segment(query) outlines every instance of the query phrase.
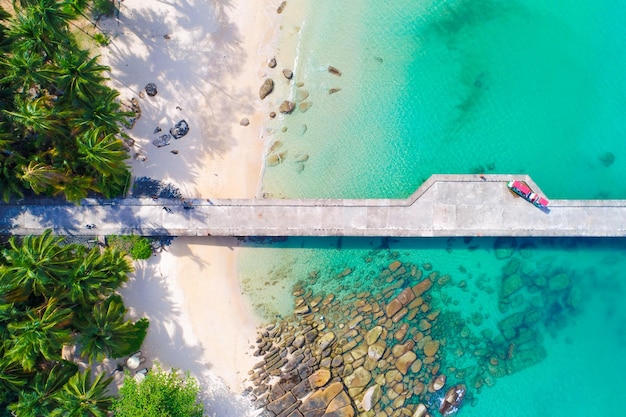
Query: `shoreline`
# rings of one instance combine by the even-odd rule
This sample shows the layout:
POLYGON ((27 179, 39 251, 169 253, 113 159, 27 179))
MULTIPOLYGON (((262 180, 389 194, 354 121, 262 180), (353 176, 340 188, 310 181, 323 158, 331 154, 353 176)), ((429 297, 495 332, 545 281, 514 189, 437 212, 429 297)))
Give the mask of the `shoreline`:
MULTIPOLYGON (((127 133, 134 141, 130 163, 134 178, 145 176, 177 186, 185 198, 256 198, 261 188, 264 156, 271 130, 265 124, 272 100, 259 100, 259 87, 271 71, 266 62, 279 54, 276 46, 283 17, 276 13, 277 4, 268 0, 259 0, 250 5, 242 0, 228 4, 195 2, 168 4, 155 0, 125 0, 121 5, 119 17, 102 22, 102 28, 111 38, 110 46, 101 49, 101 64, 111 66, 111 86, 118 90, 123 101, 137 98, 142 115, 127 133), (169 146, 155 147, 152 142, 182 119, 189 124, 189 134, 179 139, 171 139, 169 146), (143 86, 151 82, 157 84, 156 96, 147 96, 143 86)), ((199 380, 206 398, 206 411, 226 415, 248 415, 249 401, 233 394, 240 394, 248 372, 258 358, 252 356, 257 329, 261 324, 241 292, 237 270, 238 241, 234 238, 177 238, 164 252, 135 265, 136 272, 122 291, 131 316, 148 318, 151 322, 143 349, 149 363, 157 361, 163 366, 189 371, 199 380)))

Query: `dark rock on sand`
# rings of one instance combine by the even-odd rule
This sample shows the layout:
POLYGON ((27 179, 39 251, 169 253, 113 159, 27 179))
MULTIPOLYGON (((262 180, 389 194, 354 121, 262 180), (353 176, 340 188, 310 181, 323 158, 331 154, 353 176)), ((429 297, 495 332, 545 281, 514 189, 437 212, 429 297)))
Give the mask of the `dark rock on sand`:
POLYGON ((341 88, 332 88, 328 90, 329 94, 333 94, 337 92, 341 91, 341 88))
POLYGON ((174 127, 170 129, 170 133, 174 138, 175 139, 179 139, 184 136, 188 134, 189 130, 189 128, 188 123, 184 120, 182 120, 177 123, 176 123, 174 127))
POLYGON ((171 136, 170 134, 164 134, 153 140, 153 144, 158 147, 162 147, 167 146, 170 144, 171 136))
POLYGON ((145 87, 145 90, 147 95, 152 97, 156 95, 158 93, 156 84, 152 83, 148 83, 145 87))
POLYGON ((288 2, 284 1, 278 6, 277 11, 277 13, 280 14, 283 12, 288 2))
POLYGON ((275 68, 277 66, 277 62, 275 58, 273 56, 268 62, 268 67, 271 68, 275 68))
POLYGON ((243 126, 247 126, 251 123, 250 122, 248 118, 242 118, 240 121, 240 125, 243 126))
POLYGON ((262 100, 273 91, 274 85, 273 79, 269 78, 265 80, 260 88, 259 95, 260 99, 262 100))
POLYGON ((286 78, 290 80, 293 78, 293 73, 292 71, 288 69, 284 69, 282 72, 285 77, 286 78))

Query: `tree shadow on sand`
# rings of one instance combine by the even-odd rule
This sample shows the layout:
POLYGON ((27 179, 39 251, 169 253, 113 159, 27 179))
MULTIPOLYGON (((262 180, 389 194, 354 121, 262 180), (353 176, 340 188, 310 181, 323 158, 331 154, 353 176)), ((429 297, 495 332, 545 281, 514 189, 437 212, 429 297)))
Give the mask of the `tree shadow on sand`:
POLYGON ((236 141, 233 127, 243 114, 250 114, 253 110, 250 98, 254 93, 238 91, 237 86, 224 84, 224 77, 239 74, 246 61, 246 53, 240 45, 242 40, 237 27, 228 17, 227 10, 233 5, 224 1, 206 2, 195 0, 183 0, 175 3, 164 1, 157 2, 163 6, 130 10, 122 5, 118 26, 113 19, 103 23, 104 31, 117 32, 119 40, 113 35, 110 47, 109 64, 112 69, 112 83, 126 95, 137 96, 148 82, 155 82, 159 88, 158 96, 139 99, 142 115, 130 134, 136 141, 136 146, 142 154, 149 155, 144 168, 157 170, 164 178, 174 178, 178 183, 191 181, 207 169, 203 165, 203 155, 221 156, 228 152, 236 141), (159 149, 150 143, 158 136, 154 132, 158 125, 164 132, 181 119, 185 119, 190 125, 189 135, 177 141, 172 141, 170 147, 181 151, 175 158, 168 154, 169 148, 159 149), (186 169, 174 169, 163 160, 172 161, 186 169), (180 108, 177 103, 185 103, 186 108, 180 108), (131 42, 139 42, 139 48, 131 42))
POLYGON ((195 376, 200 382, 205 410, 209 416, 249 416, 248 401, 232 393, 225 384, 211 373, 206 371, 212 367, 204 361, 202 347, 189 338, 188 330, 183 328, 180 319, 182 313, 180 304, 176 301, 175 289, 161 272, 155 257, 150 260, 136 263, 134 274, 121 290, 126 305, 132 318, 147 317, 150 321, 150 326, 141 352, 152 362, 158 361, 163 364, 183 371, 194 370, 195 376))

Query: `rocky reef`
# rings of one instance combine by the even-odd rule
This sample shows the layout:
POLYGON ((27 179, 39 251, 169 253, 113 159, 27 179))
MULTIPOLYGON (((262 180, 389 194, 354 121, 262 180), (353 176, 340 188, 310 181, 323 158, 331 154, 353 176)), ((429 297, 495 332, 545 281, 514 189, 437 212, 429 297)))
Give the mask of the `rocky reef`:
POLYGON ((463 266, 459 267, 460 280, 433 270, 432 265, 401 262, 399 253, 389 252, 386 266, 361 277, 349 267, 327 278, 314 271, 293 288, 293 314, 262 328, 256 341, 256 355, 261 359, 250 372, 246 390, 262 416, 299 417, 346 416, 414 417, 434 415, 451 415, 473 403, 483 388, 493 386, 496 380, 536 364, 547 356, 543 343, 546 333, 553 335, 580 306, 582 293, 571 281, 572 271, 552 270, 548 265, 533 259, 533 247, 511 239, 494 241, 493 254, 502 266, 502 275, 496 277, 474 276, 463 266), (331 291, 319 291, 329 287, 328 281, 337 286, 331 291))

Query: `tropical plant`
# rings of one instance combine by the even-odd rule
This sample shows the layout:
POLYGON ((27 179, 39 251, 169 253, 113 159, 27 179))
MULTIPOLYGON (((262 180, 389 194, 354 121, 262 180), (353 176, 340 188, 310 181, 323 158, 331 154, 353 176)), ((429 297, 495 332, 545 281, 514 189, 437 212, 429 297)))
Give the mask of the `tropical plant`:
POLYGON ((57 393, 70 379, 78 370, 78 366, 75 363, 66 361, 60 361, 55 364, 45 372, 41 372, 36 375, 28 388, 20 391, 18 401, 8 406, 15 416, 24 417, 38 417, 51 416, 51 413, 58 407, 57 393))
POLYGON ((152 245, 150 239, 142 236, 133 235, 115 236, 117 235, 107 236, 107 243, 110 247, 117 248, 126 252, 130 253, 132 259, 147 259, 151 257, 153 252, 152 245))
POLYGON ((127 375, 119 393, 119 397, 114 402, 113 409, 115 417, 159 417, 163 416, 176 417, 202 417, 204 410, 203 405, 197 401, 200 389, 197 381, 188 374, 183 375, 174 369, 168 372, 163 370, 157 363, 152 371, 148 372, 144 380, 139 382, 127 375))
POLYGON ((92 382, 91 371, 87 371, 74 374, 56 396, 58 407, 51 415, 53 417, 107 417, 113 401, 113 397, 107 394, 107 390, 108 386, 113 379, 112 377, 106 377, 104 373, 98 374, 92 382))
MULTIPOLYGON (((142 342, 145 335, 145 327, 125 320, 126 309, 119 295, 113 295, 105 300, 95 304, 91 315, 86 315, 76 326, 80 332, 78 342, 82 350, 82 354, 91 361, 102 360, 105 356, 114 357, 119 357, 130 354, 142 342)), ((141 319, 138 323, 147 323, 146 319, 141 319)))
POLYGON ((40 236, 26 236, 19 245, 14 236, 9 239, 10 250, 4 250, 3 255, 5 259, 4 265, 0 265, 0 289, 6 296, 11 294, 13 301, 25 300, 29 295, 44 296, 50 293, 61 276, 67 273, 77 260, 72 253, 74 246, 63 246, 59 244, 64 238, 52 236, 52 232, 48 229, 40 236))
POLYGON ((28 310, 25 319, 19 322, 9 323, 7 327, 9 335, 5 357, 19 363, 27 371, 33 371, 38 363, 43 359, 49 361, 59 360, 61 356, 61 351, 64 344, 68 344, 71 340, 71 332, 68 327, 71 321, 72 309, 59 307, 54 303, 50 303, 44 307, 28 310))

